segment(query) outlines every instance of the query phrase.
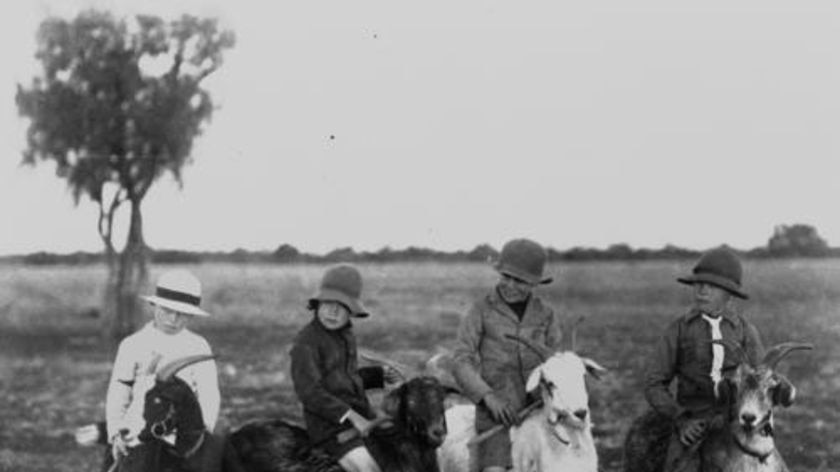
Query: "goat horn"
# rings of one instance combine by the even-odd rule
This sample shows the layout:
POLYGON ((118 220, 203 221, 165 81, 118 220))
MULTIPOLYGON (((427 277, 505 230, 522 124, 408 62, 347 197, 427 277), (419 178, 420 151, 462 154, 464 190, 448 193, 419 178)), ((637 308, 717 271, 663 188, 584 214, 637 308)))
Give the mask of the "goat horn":
POLYGON ((730 340, 722 339, 712 340, 712 344, 719 344, 727 348, 731 351, 735 353, 737 359, 739 364, 744 363, 751 364, 750 360, 746 353, 740 344, 735 343, 730 340))
POLYGON ((419 375, 417 370, 407 365, 388 358, 382 354, 381 354, 369 349, 361 348, 357 351, 360 357, 371 362, 378 363, 392 368, 396 370, 405 378, 414 377, 419 375))
POLYGON ((552 353, 550 351, 547 347, 525 339, 513 334, 506 334, 505 337, 515 340, 519 342, 533 351, 539 356, 542 362, 545 362, 552 353))
POLYGON ((157 382, 158 381, 164 382, 169 380, 180 370, 194 363, 215 359, 215 356, 206 354, 201 355, 194 355, 174 360, 167 364, 158 371, 156 375, 157 382))
POLYGON ((576 352, 576 341, 577 329, 579 325, 583 322, 585 318, 583 315, 579 315, 571 324, 570 331, 570 349, 572 352, 576 352))
POLYGON ((806 343, 786 342, 774 346, 766 352, 762 363, 774 371, 779 361, 786 357, 791 352, 795 350, 812 350, 814 345, 806 343))

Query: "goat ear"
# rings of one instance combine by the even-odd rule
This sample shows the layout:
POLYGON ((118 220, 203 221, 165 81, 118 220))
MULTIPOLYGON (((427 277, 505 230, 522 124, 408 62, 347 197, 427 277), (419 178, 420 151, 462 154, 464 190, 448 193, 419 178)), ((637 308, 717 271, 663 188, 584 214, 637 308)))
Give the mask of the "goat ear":
POLYGON ((781 405, 785 407, 789 407, 794 403, 797 391, 795 387, 788 379, 780 374, 774 374, 774 379, 777 383, 771 389, 771 397, 774 405, 781 405))
POLYGON ((539 386, 543 377, 542 367, 537 367, 532 371, 527 380, 526 385, 526 391, 531 392, 537 389, 539 386))
POLYGON ((609 370, 599 364, 595 361, 591 359, 585 357, 580 359, 582 360, 587 372, 595 378, 595 379, 600 380, 603 374, 604 374, 609 370))
POLYGON ((462 390, 456 386, 446 384, 442 386, 443 391, 444 395, 448 395, 453 394, 462 395, 464 394, 462 390))

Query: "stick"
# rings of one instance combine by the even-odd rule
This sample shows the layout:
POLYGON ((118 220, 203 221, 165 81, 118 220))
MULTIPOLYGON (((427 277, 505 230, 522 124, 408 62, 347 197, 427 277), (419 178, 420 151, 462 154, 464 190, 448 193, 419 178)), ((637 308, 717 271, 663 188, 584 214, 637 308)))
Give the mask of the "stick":
POLYGON ((408 366, 397 361, 387 358, 383 355, 368 349, 361 349, 357 350, 360 357, 369 361, 377 363, 391 367, 397 370, 405 378, 407 378, 407 374, 415 370, 408 366))
MULTIPOLYGON (((502 424, 498 424, 471 439, 468 443, 468 447, 474 446, 486 440, 492 436, 506 428, 506 426, 502 424)), ((516 415, 518 422, 520 422, 526 418, 533 411, 542 406, 542 400, 538 400, 522 408, 516 415)))
MULTIPOLYGON (((350 428, 342 431, 337 435, 337 440, 339 444, 343 444, 348 442, 356 438, 361 434, 358 430, 354 428, 350 428)), ((370 426, 367 433, 365 435, 374 429, 380 427, 385 424, 390 422, 392 419, 389 417, 378 417, 370 422, 370 426)))

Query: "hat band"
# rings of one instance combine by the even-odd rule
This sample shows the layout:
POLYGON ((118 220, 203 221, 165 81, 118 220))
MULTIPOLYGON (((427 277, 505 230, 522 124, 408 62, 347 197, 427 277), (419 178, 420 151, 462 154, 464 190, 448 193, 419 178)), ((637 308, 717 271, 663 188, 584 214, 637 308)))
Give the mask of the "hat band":
POLYGON ((196 306, 199 306, 202 297, 179 291, 173 290, 160 287, 156 287, 156 294, 158 297, 172 301, 181 302, 196 306))

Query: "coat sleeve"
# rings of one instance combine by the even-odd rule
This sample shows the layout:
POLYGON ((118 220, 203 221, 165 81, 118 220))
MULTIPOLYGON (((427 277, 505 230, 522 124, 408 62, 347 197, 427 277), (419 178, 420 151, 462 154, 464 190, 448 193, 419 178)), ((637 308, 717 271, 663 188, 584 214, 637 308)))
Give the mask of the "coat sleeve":
POLYGON ((112 370, 106 396, 106 421, 107 431, 109 442, 125 425, 125 415, 130 405, 132 398, 132 389, 134 382, 135 366, 130 347, 125 341, 119 345, 112 370))
POLYGON ((480 361, 479 350, 483 332, 481 308, 475 304, 470 311, 462 321, 459 327, 453 357, 453 373, 457 382, 467 397, 475 403, 479 403, 485 395, 493 390, 480 375, 480 361))
POLYGON ((384 379, 384 368, 381 366, 368 366, 357 369, 362 381, 365 389, 376 389, 383 388, 385 384, 384 379))
POLYGON ((668 326, 663 334, 656 343, 645 374, 645 396, 648 402, 654 410, 661 414, 674 418, 678 416, 681 410, 669 389, 670 385, 676 374, 678 350, 679 321, 675 321, 668 326))
POLYGON ((319 368, 317 348, 298 341, 291 350, 291 374, 296 394, 306 410, 326 420, 339 424, 344 416, 351 408, 347 403, 331 393, 325 388, 322 374, 319 368))

